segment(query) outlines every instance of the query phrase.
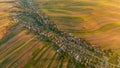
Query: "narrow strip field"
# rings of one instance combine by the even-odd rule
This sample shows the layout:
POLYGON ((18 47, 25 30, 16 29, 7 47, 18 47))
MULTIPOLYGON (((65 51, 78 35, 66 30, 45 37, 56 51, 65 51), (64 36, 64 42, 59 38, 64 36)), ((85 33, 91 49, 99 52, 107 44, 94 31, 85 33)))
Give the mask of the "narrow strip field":
POLYGON ((58 60, 59 55, 57 54, 56 53, 54 50, 48 43, 44 44, 42 43, 44 42, 36 41, 37 39, 31 34, 27 34, 27 31, 25 30, 21 32, 6 43, 1 46, 0 47, 0 67, 5 68, 13 68, 15 67, 20 68, 24 68, 22 67, 27 68, 33 67, 40 68, 49 68, 58 67, 62 68, 60 67, 65 67, 65 68, 67 67, 63 66, 63 64, 69 62, 67 61, 62 61, 62 59, 60 60, 58 60), (62 66, 61 64, 62 62, 62 66))

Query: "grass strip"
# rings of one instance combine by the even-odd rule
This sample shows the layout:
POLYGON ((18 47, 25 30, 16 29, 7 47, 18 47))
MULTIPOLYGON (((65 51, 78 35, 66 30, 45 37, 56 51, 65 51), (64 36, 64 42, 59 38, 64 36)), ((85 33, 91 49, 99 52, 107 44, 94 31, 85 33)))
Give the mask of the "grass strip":
POLYGON ((51 62, 48 64, 47 68, 50 68, 51 67, 53 60, 54 62, 55 56, 58 54, 56 53, 55 53, 52 58, 51 62))
POLYGON ((62 57, 61 62, 58 68, 62 68, 64 61, 64 57, 63 59, 62 57))
POLYGON ((33 65, 37 64, 42 56, 42 55, 44 55, 44 53, 50 48, 50 46, 47 47, 42 53, 39 58, 37 59, 37 61, 34 60, 35 57, 47 46, 44 46, 39 51, 37 50, 36 52, 33 53, 33 56, 30 61, 28 61, 28 63, 24 66, 24 68, 30 68, 33 65), (38 51, 38 52, 37 51, 38 51))

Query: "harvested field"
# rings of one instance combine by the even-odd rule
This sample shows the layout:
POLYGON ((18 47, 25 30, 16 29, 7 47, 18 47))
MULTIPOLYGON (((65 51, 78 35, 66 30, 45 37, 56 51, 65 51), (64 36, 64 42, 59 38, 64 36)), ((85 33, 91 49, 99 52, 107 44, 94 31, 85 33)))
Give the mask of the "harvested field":
POLYGON ((71 0, 73 1, 65 0, 59 0, 61 1, 53 0, 54 1, 44 0, 42 3, 42 0, 36 1, 40 2, 40 7, 44 9, 41 9, 47 14, 52 21, 58 25, 58 28, 64 31, 70 32, 71 33, 75 36, 81 37, 87 40, 92 44, 97 46, 101 46, 102 48, 113 49, 113 50, 117 48, 118 51, 119 49, 120 42, 119 36, 120 38, 120 31, 119 33, 120 27, 120 20, 119 22, 120 16, 119 12, 120 10, 120 4, 119 6, 120 1, 110 0, 111 1, 106 0, 102 1, 94 0, 95 1, 87 0, 71 0))
POLYGON ((12 4, 10 3, 6 3, 7 0, 0 0, 0 39, 3 37, 6 32, 6 31, 8 28, 8 26, 9 28, 11 24, 10 17, 10 13, 7 11, 11 9, 9 8, 12 8, 12 4), (4 1, 4 2, 3 3, 3 1, 4 1))

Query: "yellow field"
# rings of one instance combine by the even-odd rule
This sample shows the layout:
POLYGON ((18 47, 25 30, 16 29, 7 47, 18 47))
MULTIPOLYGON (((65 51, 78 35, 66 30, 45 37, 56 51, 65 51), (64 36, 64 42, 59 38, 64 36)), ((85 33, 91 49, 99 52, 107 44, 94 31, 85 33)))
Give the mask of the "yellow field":
MULTIPOLYGON (((4 3, 5 0, 0 0, 0 40, 6 32, 6 30, 8 27, 9 25, 10 27, 10 16, 9 18, 10 14, 9 12, 8 12, 12 6, 12 4, 10 3, 4 3)), ((6 0, 6 1, 7 1, 8 0, 6 0)))
POLYGON ((36 1, 40 2, 40 7, 44 9, 42 9, 48 16, 49 14, 49 18, 58 25, 59 29, 69 32, 76 36, 84 38, 90 42, 92 44, 98 46, 100 46, 106 49, 106 48, 109 49, 109 48, 114 50, 116 51, 120 50, 120 17, 120 1, 112 0, 79 0, 70 0, 72 1, 66 0, 59 0, 61 1, 56 0, 52 0, 52 1, 47 0, 41 1, 43 0, 38 0, 36 1))

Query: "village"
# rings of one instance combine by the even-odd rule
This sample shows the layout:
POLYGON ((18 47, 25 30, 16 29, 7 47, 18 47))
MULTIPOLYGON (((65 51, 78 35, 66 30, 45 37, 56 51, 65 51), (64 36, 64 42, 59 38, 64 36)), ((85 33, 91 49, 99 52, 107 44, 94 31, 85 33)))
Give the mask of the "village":
POLYGON ((50 21, 48 17, 38 8, 31 2, 33 1, 21 0, 15 3, 15 7, 22 8, 23 11, 19 11, 13 14, 15 16, 14 19, 16 21, 24 24, 24 27, 28 29, 31 32, 39 39, 45 42, 47 42, 51 43, 51 47, 52 45, 56 50, 57 53, 64 54, 64 52, 68 54, 68 56, 69 56, 73 57, 76 61, 76 62, 81 64, 88 68, 93 68, 91 67, 96 68, 120 68, 120 63, 117 65, 113 64, 109 62, 109 56, 113 53, 107 50, 101 50, 99 47, 93 46, 89 44, 85 41, 83 39, 72 36, 71 33, 63 32, 65 31, 60 31, 54 23, 50 21), (23 5, 20 5, 21 4, 23 5))

